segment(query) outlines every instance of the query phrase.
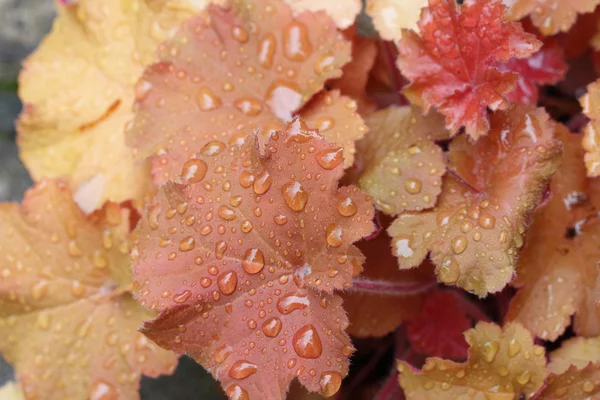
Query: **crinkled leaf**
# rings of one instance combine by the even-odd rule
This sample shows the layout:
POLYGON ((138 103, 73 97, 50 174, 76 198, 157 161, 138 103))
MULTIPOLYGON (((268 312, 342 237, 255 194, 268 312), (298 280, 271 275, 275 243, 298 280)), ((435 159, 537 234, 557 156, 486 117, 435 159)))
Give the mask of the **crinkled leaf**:
POLYGON ((421 305, 428 292, 436 283, 432 273, 432 268, 425 267, 408 271, 397 270, 396 261, 389 248, 389 237, 382 233, 373 239, 359 242, 358 246, 366 258, 363 272, 354 278, 352 287, 342 294, 345 309, 348 313, 350 324, 347 332, 356 337, 382 337, 393 331, 405 321, 418 315, 421 311, 421 305))
POLYGON ((162 346, 191 355, 214 375, 233 399, 238 393, 264 399, 281 399, 295 375, 308 390, 334 394, 348 368, 348 355, 353 351, 345 331, 348 322, 339 297, 330 293, 336 288, 348 288, 351 284, 353 271, 360 268, 362 257, 352 243, 373 231, 373 207, 368 197, 352 186, 337 187, 343 172, 342 150, 324 140, 313 131, 306 130, 301 120, 294 120, 286 129, 275 134, 266 145, 264 154, 259 154, 256 137, 250 133, 241 147, 234 146, 189 160, 188 184, 167 183, 158 196, 158 203, 150 207, 137 232, 135 273, 138 301, 147 307, 164 310, 156 320, 146 323, 144 332, 162 346))
POLYGON ((0 250, 4 256, 0 268, 0 352, 13 365, 28 399, 137 399, 140 374, 155 376, 173 371, 177 361, 177 355, 159 348, 137 331, 143 320, 153 317, 151 313, 139 307, 126 291, 131 278, 129 252, 129 216, 127 211, 111 203, 87 219, 71 199, 71 194, 63 184, 43 180, 27 193, 21 209, 15 204, 3 204, 0 208, 0 250))
POLYGON ((549 201, 534 213, 531 226, 528 230, 524 247, 520 254, 517 266, 517 277, 515 285, 521 289, 512 300, 506 319, 519 321, 535 335, 545 340, 556 340, 571 323, 571 316, 575 314, 575 329, 580 335, 600 335, 600 308, 597 304, 598 288, 597 284, 599 276, 597 262, 600 257, 600 221, 596 220, 600 204, 596 203, 595 187, 586 175, 580 136, 571 134, 562 127, 559 136, 564 145, 564 161, 551 181, 549 201))
POLYGON ((600 363, 600 337, 587 338, 581 337, 574 337, 562 343, 561 347, 550 354, 550 361, 548 365, 548 370, 555 374, 561 374, 568 370, 570 366, 574 366, 579 369, 582 369, 591 363, 600 363))
POLYGON ((556 83, 562 79, 566 73, 567 67, 564 58, 564 53, 562 49, 556 41, 547 41, 541 49, 530 57, 522 59, 514 58, 500 66, 500 70, 512 71, 517 73, 518 77, 516 89, 507 96, 509 100, 524 104, 530 104, 535 105, 538 100, 538 86, 556 83))
POLYGON ((344 29, 347 28, 353 24, 362 7, 362 3, 361 0, 340 0, 332 1, 310 0, 285 0, 286 3, 289 4, 296 13, 300 13, 304 11, 316 12, 321 11, 325 11, 335 22, 338 28, 344 29))
POLYGON ((393 106, 370 115, 366 120, 370 133, 361 141, 359 146, 361 159, 364 170, 359 180, 359 187, 374 198, 376 206, 386 213, 394 215, 407 211, 419 211, 433 207, 441 191, 442 177, 446 169, 445 158, 441 148, 434 143, 435 140, 448 139, 449 133, 445 130, 443 119, 436 113, 431 113, 424 117, 416 107, 399 107, 393 106))
POLYGON ((533 339, 530 333, 520 325, 515 323, 509 324, 502 328, 491 323, 479 322, 476 327, 466 332, 465 337, 470 347, 467 362, 463 364, 437 358, 428 358, 420 371, 415 370, 405 362, 399 360, 400 382, 408 400, 454 400, 463 398, 484 399, 510 399, 529 398, 541 387, 547 374, 545 367, 546 362, 544 348, 533 344, 533 339))
POLYGON ((438 290, 426 296, 421 313, 407 323, 407 336, 413 348, 421 353, 436 357, 456 359, 465 359, 467 354, 468 346, 463 333, 472 327, 472 323, 463 304, 456 293, 438 290))
MULTIPOLYGON (((155 61, 155 51, 158 43, 168 37, 178 24, 198 10, 185 0, 106 0, 89 0, 68 6, 58 4, 58 15, 52 31, 32 56, 26 60, 19 81, 20 96, 25 106, 18 123, 19 139, 21 157, 35 180, 45 177, 66 177, 71 191, 92 192, 93 201, 88 201, 88 211, 100 206, 106 200, 120 201, 143 198, 151 188, 148 164, 134 162, 132 151, 125 146, 124 127, 132 117, 131 109, 134 97, 134 84, 141 75, 145 66, 155 61)), ((205 2, 195 2, 199 7, 205 2)))
POLYGON ((518 251, 522 244, 529 216, 544 194, 548 180, 556 170, 560 160, 561 144, 553 138, 555 125, 542 109, 523 107, 492 115, 489 135, 472 144, 465 135, 457 137, 449 147, 449 167, 452 173, 445 176, 441 195, 434 209, 418 213, 405 213, 399 216, 387 231, 392 237, 392 247, 402 269, 418 266, 429 252, 439 278, 444 283, 457 285, 480 296, 499 291, 510 281, 513 275, 518 251))
POLYGON ((579 399, 596 399, 600 397, 600 364, 591 364, 580 370, 573 366, 560 375, 550 374, 543 390, 535 398, 536 400, 579 399))
POLYGON ((427 6, 427 0, 367 0, 366 12, 372 19, 375 27, 382 39, 389 40, 399 40, 402 36, 402 29, 409 29, 417 30, 417 24, 423 7, 427 6))
MULTIPOLYGON (((240 136, 240 132, 251 132, 260 127, 264 133, 281 126, 281 120, 286 121, 322 88, 326 80, 341 76, 341 67, 350 59, 350 45, 336 29, 333 22, 324 12, 316 13, 305 12, 293 18, 291 8, 284 4, 262 0, 245 1, 237 0, 227 9, 211 6, 202 14, 186 22, 173 39, 163 45, 159 53, 160 62, 147 69, 140 83, 135 123, 128 133, 128 143, 138 150, 142 158, 156 154, 163 155, 156 171, 158 182, 179 178, 184 163, 199 151, 200 145, 210 139, 234 143, 240 136)), ((321 115, 325 130, 323 134, 328 140, 331 131, 333 142, 342 130, 346 136, 336 142, 343 147, 347 165, 351 165, 354 152, 353 141, 365 133, 363 123, 354 124, 347 130, 343 127, 347 120, 360 118, 356 113, 356 104, 346 107, 326 103, 335 97, 345 106, 350 100, 333 92, 330 96, 324 95, 313 102, 312 109, 324 108, 341 114, 321 115)))
POLYGON ((504 65, 506 71, 502 72, 496 69, 511 58, 525 58, 536 52, 542 44, 534 36, 525 32, 519 23, 504 21, 505 6, 497 0, 467 0, 461 5, 456 5, 455 0, 429 0, 429 7, 424 9, 419 22, 422 37, 413 31, 406 31, 398 45, 399 52, 398 65, 402 72, 411 82, 404 93, 413 103, 422 106, 426 111, 435 106, 446 118, 446 126, 454 133, 463 125, 468 135, 475 139, 486 134, 489 129, 487 107, 493 110, 506 109, 510 103, 506 96, 516 88, 518 74, 508 69, 510 65, 504 65))
POLYGON ((585 157, 585 162, 587 169, 588 176, 595 177, 600 176, 600 81, 596 81, 588 86, 586 95, 582 97, 581 102, 584 112, 591 120, 588 124, 585 130, 583 142, 583 146, 586 152, 585 157))
POLYGON ((600 2, 599 0, 502 0, 508 9, 506 17, 511 20, 519 20, 527 16, 529 16, 534 25, 545 35, 554 35, 560 32, 564 32, 569 30, 576 20, 578 14, 589 13, 593 11, 600 2))

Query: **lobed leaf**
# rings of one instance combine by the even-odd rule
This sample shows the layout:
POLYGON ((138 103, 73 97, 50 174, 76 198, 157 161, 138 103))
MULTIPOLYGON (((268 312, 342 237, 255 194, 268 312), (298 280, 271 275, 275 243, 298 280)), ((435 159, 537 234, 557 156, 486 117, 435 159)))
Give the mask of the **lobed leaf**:
POLYGON ((548 36, 563 32, 568 31, 575 22, 578 14, 588 13, 593 12, 596 7, 600 2, 599 0, 502 0, 508 9, 506 17, 511 20, 519 20, 527 16, 529 16, 534 25, 539 29, 541 33, 548 36))
POLYGON ((517 264, 517 278, 514 284, 520 289, 511 302, 506 318, 520 322, 535 335, 545 340, 556 340, 571 323, 571 316, 575 314, 574 327, 577 333, 588 336, 600 334, 600 307, 596 304, 599 278, 596 260, 600 257, 599 242, 600 226, 597 216, 600 205, 597 193, 597 184, 586 178, 585 166, 583 162, 584 151, 580 143, 580 136, 571 134, 564 128, 560 128, 558 137, 564 144, 564 161, 550 183, 550 199, 533 214, 533 219, 517 264))
POLYGON ((219 380, 231 398, 281 399, 295 376, 310 390, 332 395, 338 390, 348 368, 348 357, 353 350, 345 330, 348 322, 339 297, 331 292, 351 285, 353 272, 361 269, 362 257, 352 243, 374 231, 371 199, 352 186, 337 187, 343 172, 342 149, 328 143, 314 131, 308 130, 301 120, 297 119, 275 134, 260 153, 255 134, 248 135, 241 146, 217 147, 209 143, 215 150, 189 160, 188 182, 181 184, 167 183, 160 192, 156 203, 149 208, 137 231, 135 275, 138 301, 149 308, 163 310, 158 318, 145 324, 144 333, 162 346, 191 355, 219 380))
POLYGON ((506 109, 511 105, 506 96, 515 89, 518 76, 506 63, 511 58, 525 58, 533 54, 541 47, 541 43, 532 35, 525 32, 519 23, 504 21, 505 6, 498 0, 467 0, 461 5, 456 5, 455 0, 429 0, 429 6, 423 10, 419 24, 421 35, 407 30, 398 44, 398 66, 403 74, 411 83, 405 90, 405 94, 412 103, 419 105, 426 111, 435 106, 446 118, 446 127, 454 133, 463 125, 469 137, 476 139, 487 134, 489 127, 487 108, 495 111, 506 109), (503 72, 499 70, 500 65, 504 68, 503 72))
POLYGON ((407 362, 399 361, 398 366, 400 373, 400 384, 404 390, 407 400, 438 400, 466 398, 486 398, 501 399, 530 398, 543 385, 547 372, 545 368, 546 362, 544 348, 533 344, 533 339, 530 333, 520 325, 515 323, 509 324, 502 328, 491 323, 479 322, 475 328, 467 331, 465 337, 470 347, 467 361, 463 364, 437 358, 428 358, 420 371, 415 371, 407 362))
POLYGON ((156 377, 163 373, 173 373, 178 356, 157 347, 136 329, 153 314, 137 306, 127 290, 131 280, 129 253, 129 211, 112 203, 89 217, 85 217, 71 198, 71 194, 64 184, 43 180, 27 193, 22 206, 7 204, 0 205, 0 250, 4 256, 0 269, 0 350, 5 358, 15 366, 17 375, 27 399, 137 399, 140 374, 156 377))
POLYGON ((442 149, 435 144, 436 140, 446 139, 450 136, 444 127, 444 122, 440 116, 432 113, 424 117, 416 107, 400 107, 392 106, 386 109, 377 111, 365 120, 370 132, 359 144, 360 155, 364 169, 359 180, 360 188, 373 197, 377 208, 388 214, 395 215, 407 211, 419 211, 433 207, 441 191, 442 177, 445 172, 446 164, 442 149))
POLYGON ((385 40, 396 41, 401 39, 403 29, 410 29, 417 30, 419 18, 423 7, 427 6, 427 0, 367 0, 366 13, 372 18, 375 28, 381 37, 385 40))
POLYGON ((584 369, 588 364, 592 363, 596 364, 600 362, 600 337, 585 338, 583 337, 574 337, 562 343, 561 347, 550 354, 550 361, 548 365, 548 370, 553 373, 559 375, 563 373, 573 366, 579 369, 584 369))
POLYGON ((543 196, 549 179, 556 170, 560 160, 561 144, 553 138, 555 126, 542 109, 516 108, 510 111, 491 115, 491 132, 476 143, 470 143, 466 135, 459 136, 451 143, 448 155, 451 174, 447 174, 436 207, 431 210, 401 214, 388 230, 392 240, 393 253, 398 257, 400 268, 411 268, 419 265, 429 252, 438 276, 443 283, 457 285, 480 296, 499 291, 510 281, 513 276, 519 248, 523 245, 523 240, 529 216, 543 196))
POLYGON ((155 61, 155 50, 158 43, 171 35, 180 22, 191 15, 209 1, 194 1, 198 8, 185 0, 106 0, 89 0, 67 5, 57 3, 58 15, 52 31, 33 54, 25 62, 19 80, 19 92, 24 108, 17 125, 21 158, 34 179, 63 177, 73 192, 86 197, 86 211, 92 211, 108 200, 120 202, 131 199, 142 200, 152 189, 148 164, 134 162, 133 152, 125 146, 124 127, 133 116, 131 110, 134 99, 134 85, 145 67, 155 61))
MULTIPOLYGON (((127 135, 128 144, 135 148, 142 158, 157 154, 162 156, 155 165, 155 180, 162 184, 169 179, 178 180, 184 163, 198 152, 202 144, 209 140, 233 143, 249 132, 259 128, 267 135, 281 125, 281 121, 287 121, 314 95, 322 89, 326 80, 341 76, 341 67, 350 60, 350 43, 345 40, 332 21, 324 12, 314 13, 306 12, 294 17, 289 5, 265 0, 235 0, 228 9, 212 5, 202 14, 186 22, 172 40, 162 45, 159 54, 160 62, 148 68, 138 86, 136 119, 127 135)), ((327 114, 302 115, 316 120, 324 136, 343 147, 347 166, 351 165, 354 152, 354 141, 363 136, 366 130, 356 111, 356 103, 336 92, 330 92, 315 99, 310 106, 312 110, 326 110, 327 114)))

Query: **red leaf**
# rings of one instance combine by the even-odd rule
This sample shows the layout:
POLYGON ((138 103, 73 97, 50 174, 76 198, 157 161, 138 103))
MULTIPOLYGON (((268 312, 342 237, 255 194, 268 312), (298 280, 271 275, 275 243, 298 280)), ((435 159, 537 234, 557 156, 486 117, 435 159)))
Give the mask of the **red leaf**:
POLYGON ((398 67, 411 82, 404 92, 413 103, 422 105, 426 112, 434 105, 446 118, 446 127, 452 131, 456 131, 464 125, 467 132, 473 139, 488 133, 487 109, 505 109, 510 105, 506 95, 515 89, 518 75, 511 71, 500 72, 497 68, 510 59, 528 57, 539 49, 541 44, 534 36, 525 32, 519 23, 504 21, 505 6, 498 0, 466 0, 462 6, 457 6, 454 0, 429 0, 429 7, 423 10, 419 24, 422 37, 413 31, 406 31, 399 43, 398 67))
POLYGON ((134 272, 138 284, 138 299, 143 305, 164 311, 157 319, 146 324, 143 332, 162 346, 191 355, 219 379, 228 393, 248 393, 250 398, 277 399, 282 397, 294 377, 298 376, 302 384, 312 391, 318 390, 330 395, 336 392, 348 368, 348 356, 353 352, 345 330, 348 322, 339 297, 331 294, 333 290, 350 287, 354 270, 359 271, 362 257, 352 243, 373 231, 373 208, 370 199, 353 186, 337 187, 343 172, 341 148, 331 145, 314 132, 307 130, 302 121, 296 119, 283 131, 276 133, 260 155, 255 134, 247 135, 244 144, 205 154, 190 160, 189 184, 167 183, 158 196, 158 203, 150 207, 138 228, 136 246, 138 254, 134 272))

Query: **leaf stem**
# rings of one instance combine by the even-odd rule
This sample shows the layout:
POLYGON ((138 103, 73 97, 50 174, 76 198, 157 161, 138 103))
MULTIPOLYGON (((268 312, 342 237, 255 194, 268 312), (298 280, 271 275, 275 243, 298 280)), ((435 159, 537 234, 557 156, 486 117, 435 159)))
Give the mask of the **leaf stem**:
POLYGON ((391 296, 411 296, 428 291, 437 285, 437 279, 432 279, 421 281, 398 282, 381 280, 371 280, 367 278, 359 277, 355 277, 353 281, 353 286, 349 290, 361 292, 372 293, 391 296))

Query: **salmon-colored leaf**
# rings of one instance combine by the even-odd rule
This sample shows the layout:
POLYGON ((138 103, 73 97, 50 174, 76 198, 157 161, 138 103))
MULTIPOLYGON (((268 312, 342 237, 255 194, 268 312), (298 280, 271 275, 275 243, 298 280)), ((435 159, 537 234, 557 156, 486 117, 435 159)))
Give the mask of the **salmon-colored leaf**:
POLYGON ((587 172, 588 176, 595 177, 600 176, 600 80, 589 85, 587 89, 587 94, 581 98, 581 104, 584 112, 591 120, 588 124, 585 130, 583 142, 583 146, 586 152, 585 157, 585 164, 587 168, 587 172))
POLYGON ((513 20, 519 20, 527 16, 529 16, 534 25, 545 35, 554 35, 560 32, 568 31, 575 22, 578 14, 589 13, 593 11, 600 2, 599 0, 501 0, 508 8, 506 18, 513 20))
POLYGON ((442 193, 435 208, 429 211, 401 214, 387 231, 392 237, 392 247, 402 269, 418 266, 429 252, 439 278, 444 283, 457 285, 480 296, 499 291, 512 279, 519 248, 523 245, 523 238, 530 214, 542 198, 548 181, 555 171, 560 160, 561 144, 554 137, 555 125, 543 110, 524 107, 491 115, 491 134, 472 144, 465 135, 457 137, 451 144, 448 155, 451 174, 447 174, 443 184, 442 193))
POLYGON ((597 399, 600 395, 600 364, 590 364, 582 369, 572 366, 566 371, 559 375, 551 374, 548 378, 544 389, 535 398, 536 400, 579 399, 597 399))
POLYGON ((487 107, 493 110, 506 109, 510 103, 506 96, 516 88, 518 74, 509 69, 511 65, 503 64, 512 58, 526 58, 538 50, 542 44, 534 36, 525 32, 519 23, 504 21, 505 6, 498 0, 467 0, 461 5, 456 5, 455 0, 429 0, 429 7, 424 9, 419 24, 421 36, 413 31, 406 31, 398 45, 399 52, 398 65, 401 71, 411 82, 404 93, 413 103, 422 106, 426 111, 435 106, 446 118, 446 126, 454 133, 463 125, 468 135, 475 139, 486 134, 489 129, 487 107), (501 72, 497 67, 504 65, 505 72, 501 72))
POLYGON ((289 4, 296 13, 307 11, 313 12, 324 11, 334 20, 338 28, 343 29, 347 28, 353 24, 362 7, 362 3, 361 0, 341 0, 331 1, 309 0, 285 0, 286 3, 289 4))
POLYGON ((517 278, 515 284, 520 290, 511 302, 506 319, 519 321, 535 335, 546 340, 556 340, 571 323, 571 316, 575 313, 574 328, 580 335, 600 335, 600 306, 596 305, 598 290, 598 268, 596 260, 600 258, 599 242, 600 226, 597 216, 600 206, 595 185, 586 175, 580 136, 571 134, 562 127, 558 136, 564 144, 564 161, 552 180, 550 187, 550 199, 534 213, 531 226, 528 231, 517 265, 517 278))
POLYGON ((382 39, 389 40, 399 40, 402 36, 402 29, 408 29, 417 30, 417 25, 421 13, 421 9, 427 5, 427 0, 367 0, 366 12, 372 19, 375 27, 382 39))
MULTIPOLYGON (((157 154, 162 155, 155 172, 157 181, 161 183, 168 179, 179 180, 183 164, 198 152, 207 140, 216 140, 227 143, 239 139, 241 132, 250 132, 260 128, 266 134, 288 120, 315 94, 322 89, 325 80, 341 76, 341 67, 350 60, 350 44, 335 27, 333 21, 323 12, 316 13, 306 12, 294 17, 291 8, 285 4, 264 0, 242 1, 233 1, 228 9, 210 5, 204 13, 186 22, 172 40, 162 45, 159 54, 160 62, 147 69, 138 87, 136 120, 127 136, 128 143, 138 150, 140 156, 145 157, 157 154)), ((329 103, 334 98, 338 98, 342 105, 350 104, 348 99, 335 93, 324 95, 312 103, 312 110, 324 109, 331 113, 319 117, 330 130, 325 129, 322 135, 343 147, 347 166, 351 165, 354 152, 354 140, 361 137, 366 130, 360 120, 346 131, 343 125, 347 119, 360 119, 356 113, 356 103, 348 108, 329 103), (343 131, 348 135, 337 141, 338 134, 343 131)))
POLYGON ((583 337, 574 337, 562 343, 560 348, 550 353, 550 361, 548 365, 549 371, 555 374, 561 374, 566 371, 572 366, 581 369, 585 368, 589 363, 600 363, 600 337, 585 338, 583 337))
POLYGON ((530 333, 520 325, 515 323, 507 325, 503 328, 490 323, 480 322, 475 328, 467 331, 465 337, 470 347, 467 361, 463 364, 437 358, 428 358, 420 371, 415 371, 407 362, 399 361, 400 382, 408 400, 454 400, 464 398, 488 398, 509 399, 530 398, 542 385, 547 374, 545 367, 546 362, 544 348, 533 344, 533 339, 530 333))
POLYGON ((3 255, 0 271, 0 350, 5 358, 14 365, 26 397, 30 399, 137 399, 140 374, 152 376, 173 372, 178 356, 158 347, 136 330, 144 320, 154 315, 139 307, 127 292, 131 281, 129 250, 129 212, 112 203, 89 217, 85 217, 71 198, 71 194, 64 184, 48 181, 42 181, 27 193, 21 209, 17 204, 3 204, 0 208, 0 250, 3 255))
POLYGON ((191 355, 218 378, 231 398, 243 394, 252 398, 281 399, 295 375, 307 389, 331 395, 337 391, 348 366, 348 356, 352 351, 345 329, 348 323, 339 298, 332 289, 350 287, 354 270, 360 270, 361 255, 352 244, 373 231, 373 207, 368 197, 352 186, 337 187, 343 172, 342 149, 323 140, 315 131, 309 131, 301 120, 295 120, 282 131, 277 132, 264 147, 264 154, 259 153, 256 135, 248 134, 242 146, 232 146, 189 160, 189 182, 182 184, 167 183, 158 196, 158 202, 149 208, 137 231, 135 277, 138 283, 137 298, 145 306, 164 311, 156 320, 146 323, 144 332, 162 346, 191 355))
MULTIPOLYGON (((101 206, 105 200, 120 201, 142 198, 152 189, 149 168, 146 163, 135 163, 132 151, 125 146, 124 132, 126 123, 133 117, 131 110, 134 99, 134 83, 141 75, 145 66, 155 61, 156 44, 168 37, 181 21, 195 13, 198 8, 185 0, 88 0, 69 5, 57 4, 58 15, 52 31, 35 52, 25 62, 19 81, 19 94, 25 106, 18 123, 20 155, 35 181, 45 177, 61 177, 66 179, 72 191, 87 198, 86 207, 89 211, 101 206)), ((199 8, 209 1, 193 1, 199 8)))
POLYGON ((472 327, 472 323, 464 304, 465 300, 459 299, 458 295, 449 291, 438 290, 430 294, 425 298, 421 312, 418 316, 407 323, 407 336, 413 348, 421 353, 436 357, 456 359, 466 359, 468 346, 463 333, 472 327))
POLYGON ((424 117, 416 107, 397 107, 393 106, 377 112, 367 118, 366 122, 370 132, 359 144, 361 163, 364 169, 359 180, 360 187, 374 198, 376 206, 385 213, 394 215, 407 211, 419 211, 433 207, 441 191, 442 177, 446 169, 446 162, 441 148, 434 143, 435 140, 448 139, 449 133, 445 130, 443 119, 436 113, 431 113, 424 117))

